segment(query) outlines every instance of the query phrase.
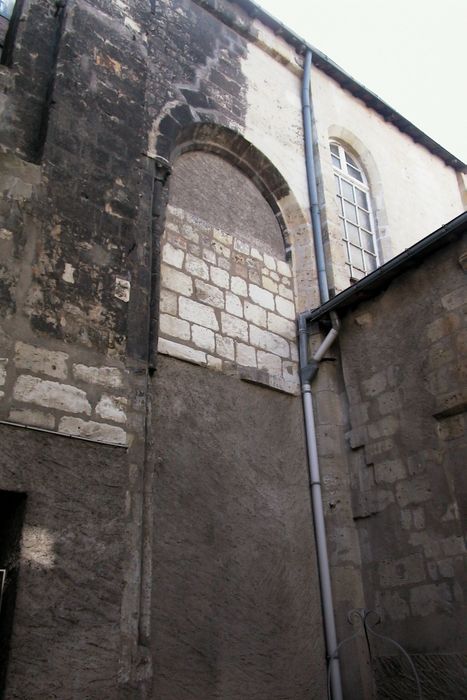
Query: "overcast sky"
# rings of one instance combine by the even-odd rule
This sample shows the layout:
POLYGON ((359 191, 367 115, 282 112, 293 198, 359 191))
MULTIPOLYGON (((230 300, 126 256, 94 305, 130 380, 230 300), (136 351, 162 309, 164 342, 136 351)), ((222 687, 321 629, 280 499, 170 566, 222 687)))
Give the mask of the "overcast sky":
POLYGON ((347 72, 456 156, 467 163, 467 0, 255 0, 261 6, 342 67, 347 72))

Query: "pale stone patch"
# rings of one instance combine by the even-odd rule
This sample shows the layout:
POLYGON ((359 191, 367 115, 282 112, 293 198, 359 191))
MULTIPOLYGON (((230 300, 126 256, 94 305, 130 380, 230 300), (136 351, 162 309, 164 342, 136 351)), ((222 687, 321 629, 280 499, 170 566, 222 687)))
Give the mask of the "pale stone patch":
POLYGON ((7 371, 8 358, 0 358, 0 386, 2 386, 5 384, 7 371))
POLYGON ((294 304, 290 301, 279 296, 277 296, 275 300, 276 302, 276 308, 278 312, 285 317, 294 321, 295 317, 295 308, 294 304))
POLYGON ((264 263, 269 270, 275 271, 276 269, 276 262, 275 258, 270 255, 266 254, 265 252, 263 256, 264 262, 264 263))
POLYGON ((217 261, 217 257, 215 253, 212 249, 208 248, 203 248, 202 255, 204 260, 209 263, 215 265, 217 261))
POLYGON ((258 350, 257 354, 258 366, 259 369, 265 369, 269 372, 275 374, 281 374, 282 367, 282 363, 281 358, 276 355, 259 350, 258 350))
POLYGON ((244 321, 236 317, 223 312, 222 312, 221 316, 222 328, 222 332, 226 335, 248 343, 248 324, 244 321))
POLYGON ((230 278, 229 273, 222 269, 218 267, 211 266, 210 270, 211 280, 217 285, 225 289, 229 289, 230 285, 230 278))
POLYGON ((230 235, 218 229, 214 229, 213 231, 213 235, 214 239, 215 239, 226 246, 230 246, 232 245, 233 237, 230 235))
POLYGON ((185 270, 194 276, 204 280, 209 280, 209 269, 207 264, 202 260, 189 253, 186 255, 185 266, 185 270))
POLYGON ((120 387, 123 383, 122 374, 120 370, 114 367, 100 367, 88 366, 81 364, 73 364, 73 375, 75 379, 92 384, 98 384, 114 388, 120 387))
POLYGON ((195 280, 196 297, 201 301, 212 306, 222 309, 224 308, 224 292, 217 287, 199 280, 195 280))
POLYGON ((181 229, 183 236, 189 240, 194 243, 199 243, 199 234, 192 228, 194 227, 189 224, 183 224, 181 228, 181 229))
POLYGON ((122 301, 126 303, 129 301, 130 297, 131 284, 128 280, 121 278, 117 277, 115 281, 115 285, 114 296, 122 301))
POLYGON ((244 309, 245 318, 249 321, 259 326, 266 327, 267 312, 261 307, 245 300, 244 309))
POLYGON ((198 325, 192 325, 192 338, 193 342, 196 346, 209 351, 213 352, 215 347, 215 337, 213 331, 198 325))
POLYGON ((104 394, 101 398, 96 407, 96 413, 103 419, 119 423, 125 423, 127 419, 125 410, 127 405, 127 399, 124 397, 117 397, 104 394))
POLYGON ((276 272, 272 271, 271 270, 270 275, 271 279, 278 283, 280 281, 280 277, 276 272))
POLYGON ((237 364, 248 367, 257 367, 256 358, 256 352, 254 348, 248 345, 242 343, 236 342, 236 360, 237 364))
POLYGON ((28 403, 33 403, 47 408, 51 408, 74 413, 84 413, 90 416, 91 410, 91 406, 88 400, 85 392, 73 386, 41 379, 27 375, 21 375, 17 380, 13 392, 13 396, 15 400, 28 403))
POLYGON ((5 228, 0 228, 0 240, 11 240, 13 237, 13 233, 7 229, 5 228))
POLYGON ((213 356, 211 355, 207 355, 207 366, 211 369, 218 371, 222 371, 223 363, 221 359, 213 356))
POLYGON ((193 363, 202 365, 206 364, 206 354, 198 350, 192 348, 163 338, 159 338, 158 345, 158 352, 167 355, 172 356, 178 359, 185 360, 193 363))
POLYGON ((264 288, 271 292, 275 294, 277 294, 278 290, 278 285, 271 279, 270 278, 263 275, 262 278, 262 282, 263 288, 264 288))
POLYGON ((236 238, 233 245, 234 249, 235 250, 245 255, 250 255, 250 246, 246 243, 241 240, 236 238))
POLYGON ((221 356, 229 360, 234 361, 234 341, 230 338, 225 337, 218 334, 216 334, 216 353, 221 356))
POLYGON ((211 243, 211 247, 219 254, 225 257, 226 258, 230 258, 231 256, 231 250, 220 242, 213 240, 211 243))
POLYGON ((247 296, 248 291, 246 282, 242 278, 234 275, 231 279, 231 290, 236 294, 242 296, 247 296))
POLYGON ((218 260, 217 265, 221 268, 230 273, 230 268, 231 264, 229 260, 221 256, 218 256, 218 260))
POLYGON ((136 33, 141 33, 141 27, 134 21, 129 17, 125 15, 124 21, 124 25, 126 26, 132 31, 136 33))
POLYGON ((286 319, 271 312, 268 312, 268 321, 267 326, 269 330, 282 336, 290 340, 294 340, 296 337, 296 326, 294 322, 286 319))
POLYGON ((289 278, 292 276, 291 271, 289 264, 281 260, 277 260, 277 271, 282 275, 285 277, 289 278))
POLYGON ((23 528, 21 544, 21 559, 31 563, 41 569, 50 569, 54 567, 56 557, 55 552, 56 550, 54 536, 45 528, 25 524, 23 528))
POLYGON ((242 302, 239 297, 235 294, 231 292, 226 291, 226 311, 230 313, 239 317, 243 317, 243 307, 242 302))
POLYGON ((256 248, 252 247, 250 253, 251 257, 259 261, 263 262, 263 257, 262 255, 256 248))
POLYGON ((284 358, 289 359, 290 355, 289 344, 285 339, 273 333, 256 327, 252 325, 250 328, 250 343, 268 352, 279 355, 284 358))
POLYGON ((286 287, 282 284, 279 284, 278 290, 280 295, 285 298, 293 301, 293 294, 292 290, 286 287))
POLYGON ((210 307, 187 298, 181 297, 179 300, 179 311, 181 318, 212 329, 213 330, 219 330, 219 325, 214 310, 210 307))
POLYGON ((40 348, 18 341, 15 346, 15 355, 14 360, 16 367, 23 369, 27 369, 34 373, 45 374, 60 379, 65 379, 67 376, 67 361, 69 356, 65 353, 61 352, 48 350, 44 348, 40 348))
POLYGON ((175 292, 177 292, 186 296, 191 296, 193 292, 192 278, 182 272, 175 269, 164 264, 161 264, 161 285, 175 292))
POLYGON ((32 409, 12 409, 9 414, 9 420, 20 424, 53 430, 55 426, 55 418, 53 414, 47 413, 32 409))
POLYGON ((118 445, 125 445, 127 441, 127 433, 120 427, 110 425, 93 421, 87 421, 73 417, 67 416, 60 419, 58 430, 60 433, 85 438, 99 442, 107 442, 118 445))
POLYGON ((171 291, 164 289, 161 294, 160 305, 160 312, 169 314, 173 315, 177 315, 178 311, 178 299, 177 294, 171 291))
POLYGON ((274 297, 272 293, 254 284, 249 283, 249 295, 252 300, 261 306, 270 310, 274 310, 274 297))
POLYGON ((74 279, 75 268, 69 263, 65 263, 64 271, 62 275, 62 279, 66 282, 72 284, 74 284, 75 280, 74 279))
POLYGON ((182 268, 185 255, 184 251, 179 248, 175 248, 171 243, 167 242, 163 245, 162 256, 162 261, 176 268, 182 268))
POLYGON ((163 335, 167 335, 178 338, 182 340, 190 340, 190 326, 188 322, 167 314, 161 314, 159 324, 160 331, 163 335))

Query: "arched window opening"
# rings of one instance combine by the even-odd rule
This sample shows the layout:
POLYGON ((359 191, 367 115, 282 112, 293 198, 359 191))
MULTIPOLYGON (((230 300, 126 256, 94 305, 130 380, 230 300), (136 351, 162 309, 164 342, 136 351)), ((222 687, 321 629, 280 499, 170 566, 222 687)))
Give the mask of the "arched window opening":
POLYGON ((353 156, 341 144, 331 141, 330 146, 339 212, 339 217, 341 221, 343 240, 346 252, 346 263, 349 270, 350 281, 356 281, 375 270, 379 263, 376 246, 376 228, 371 206, 370 190, 364 171, 353 156))

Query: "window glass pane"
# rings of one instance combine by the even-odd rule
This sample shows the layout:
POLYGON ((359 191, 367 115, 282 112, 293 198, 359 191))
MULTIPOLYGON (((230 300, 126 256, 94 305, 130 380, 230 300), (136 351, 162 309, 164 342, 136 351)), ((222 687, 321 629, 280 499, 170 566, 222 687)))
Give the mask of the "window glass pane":
POLYGON ((370 272, 375 270, 377 266, 376 263, 376 258, 368 253, 364 253, 365 257, 365 262, 367 271, 370 272))
POLYGON ((339 151, 338 146, 337 144, 331 143, 330 146, 331 153, 337 156, 339 155, 339 151))
POLYGON ((363 278, 365 274, 364 272, 356 269, 357 268, 352 268, 351 277, 354 280, 359 280, 363 278))
POLYGON ((361 209, 358 209, 359 222, 361 226, 369 230, 371 230, 371 224, 370 220, 369 213, 361 209))
POLYGON ((336 175, 334 175, 336 190, 339 195, 340 193, 340 178, 336 175))
POLYGON ((339 213, 340 216, 344 216, 343 206, 342 201, 342 199, 339 195, 337 196, 339 213))
POLYGON ((373 253, 374 253, 374 239, 372 235, 365 232, 366 231, 360 231, 361 235, 362 245, 365 249, 373 253))
POLYGON ((346 225, 348 236, 349 241, 357 246, 360 246, 359 231, 358 227, 346 221, 346 225))
POLYGON ((353 223, 357 224, 357 211, 355 206, 346 201, 344 201, 344 207, 345 217, 353 223))
POLYGON ((364 270, 363 264, 363 260, 362 253, 361 249, 351 245, 349 246, 350 254, 350 261, 353 266, 357 267, 361 270, 364 270))
POLYGON ((0 0, 0 16, 2 16, 8 19, 10 19, 12 14, 15 2, 15 0, 0 0))
POLYGON ((355 201, 354 189, 351 184, 346 181, 343 178, 341 181, 342 190, 342 194, 348 199, 352 201, 355 201))
POLYGON ((333 164, 336 168, 341 169, 341 163, 340 159, 336 156, 332 154, 332 160, 333 164))
POLYGON ((347 151, 345 151, 345 156, 347 163, 353 166, 357 169, 358 169, 358 165, 347 151))
POLYGON ((357 168, 356 168, 349 164, 348 163, 347 168, 349 175, 350 175, 361 182, 363 182, 363 177, 361 171, 357 168))
POLYGON ((357 199, 357 203, 362 207, 367 210, 369 209, 368 204, 367 196, 366 193, 356 188, 357 199))

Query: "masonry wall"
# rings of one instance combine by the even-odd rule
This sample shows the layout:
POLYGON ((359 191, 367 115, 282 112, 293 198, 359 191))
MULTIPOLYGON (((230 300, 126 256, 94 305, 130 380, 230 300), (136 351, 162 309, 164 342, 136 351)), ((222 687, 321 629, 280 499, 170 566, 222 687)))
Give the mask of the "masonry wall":
MULTIPOLYGON (((348 452, 353 519, 359 543, 352 556, 360 556, 366 607, 378 609, 384 617, 380 632, 403 644, 413 657, 423 683, 424 698, 462 698, 466 692, 461 668, 465 658, 465 554, 464 535, 466 493, 465 470, 466 439, 465 426, 466 394, 466 297, 465 242, 461 239, 423 261, 419 269, 404 273, 374 300, 362 303, 345 317, 340 338, 340 352, 349 413, 348 452)), ((401 682, 399 664, 390 645, 376 642, 380 691, 393 698, 415 697, 413 684, 401 682)))

